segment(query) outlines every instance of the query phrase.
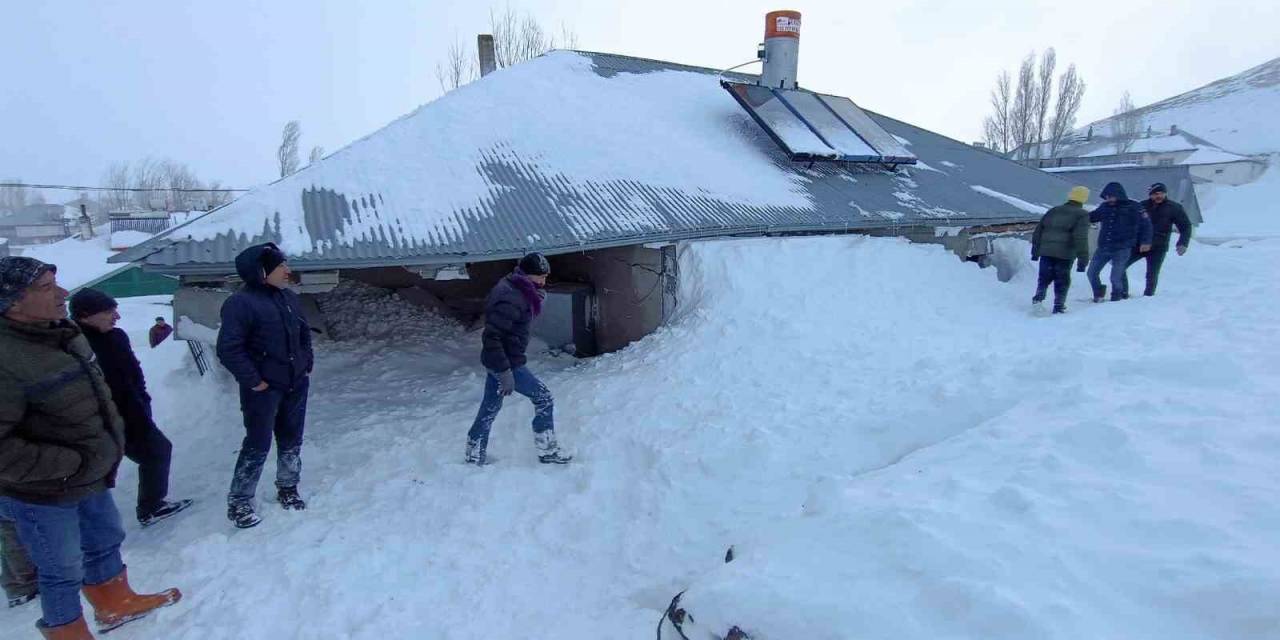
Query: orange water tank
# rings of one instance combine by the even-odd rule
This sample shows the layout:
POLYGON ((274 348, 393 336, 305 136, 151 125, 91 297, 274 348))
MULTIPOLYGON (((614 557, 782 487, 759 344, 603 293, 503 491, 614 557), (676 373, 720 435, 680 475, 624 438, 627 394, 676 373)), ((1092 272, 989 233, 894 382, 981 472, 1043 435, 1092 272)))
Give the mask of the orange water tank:
POLYGON ((780 37, 800 38, 801 13, 793 10, 780 10, 766 13, 765 39, 780 37))

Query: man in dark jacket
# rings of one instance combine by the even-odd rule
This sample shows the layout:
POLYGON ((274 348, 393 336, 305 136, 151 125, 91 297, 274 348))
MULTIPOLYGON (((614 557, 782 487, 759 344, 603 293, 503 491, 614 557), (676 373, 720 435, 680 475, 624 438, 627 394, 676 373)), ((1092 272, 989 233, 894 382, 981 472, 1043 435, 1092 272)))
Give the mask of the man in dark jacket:
POLYGON ((1179 234, 1176 249, 1178 256, 1184 255, 1188 247, 1192 234, 1192 225, 1183 207, 1178 203, 1168 199, 1166 186, 1162 183, 1154 183, 1149 190, 1149 198, 1141 203, 1151 220, 1153 231, 1153 238, 1150 251, 1130 257, 1129 266, 1145 257, 1146 263, 1145 285, 1144 296, 1154 296, 1161 268, 1168 251, 1173 227, 1176 226, 1179 234))
POLYGON ((1100 196, 1105 200, 1090 215, 1090 222, 1101 222, 1097 248, 1086 271, 1094 293, 1094 302, 1102 302, 1106 296, 1106 289, 1101 282, 1100 275, 1103 268, 1111 264, 1110 278, 1112 287, 1111 300, 1116 301, 1128 298, 1127 282, 1125 271, 1136 246, 1139 253, 1146 253, 1151 249, 1152 237, 1152 227, 1150 219, 1140 204, 1129 199, 1122 185, 1116 182, 1110 182, 1104 188, 1100 196))
POLYGON ((228 497, 228 518, 239 528, 253 527, 261 521, 252 504, 257 485, 274 435, 277 449, 277 495, 279 503, 285 510, 304 510, 306 505, 297 490, 301 469, 300 456, 313 355, 310 328, 303 316, 298 296, 288 288, 291 274, 284 255, 273 242, 247 248, 236 257, 236 269, 244 283, 241 289, 226 300, 221 309, 221 325, 217 341, 217 353, 221 363, 237 379, 246 434, 236 464, 228 497))
POLYGON ((144 375, 126 333, 115 326, 120 317, 117 302, 107 294, 91 288, 79 291, 70 298, 70 316, 79 326, 94 352, 111 392, 113 402, 125 424, 125 455, 138 465, 138 489, 136 515, 140 524, 145 527, 172 516, 190 506, 192 500, 166 501, 172 449, 171 443, 154 423, 144 375))
POLYGON ((468 433, 465 458, 467 463, 483 466, 487 463, 486 450, 492 424, 502 407, 504 397, 518 393, 530 399, 536 409, 532 424, 539 462, 546 464, 566 464, 573 458, 560 450, 554 431, 552 392, 525 366, 531 322, 540 314, 545 296, 544 286, 551 267, 546 257, 539 253, 531 253, 522 258, 514 272, 501 279, 488 295, 485 308, 485 325, 482 335, 481 362, 488 371, 482 402, 474 422, 468 433))
POLYGON ((1083 272, 1089 259, 1089 245, 1088 240, 1089 216, 1082 206, 1089 198, 1089 190, 1081 185, 1071 189, 1066 203, 1051 209, 1046 213, 1034 231, 1032 243, 1032 260, 1040 262, 1038 284, 1032 303, 1039 304, 1045 299, 1049 285, 1054 284, 1054 299, 1053 314, 1065 313, 1067 295, 1070 287, 1071 265, 1073 258, 1078 263, 1077 270, 1083 272))
POLYGON ((90 347, 77 326, 65 318, 67 291, 56 284, 56 268, 29 257, 0 257, 0 381, 0 515, 15 523, 19 538, 37 569, 43 616, 36 626, 46 638, 64 640, 92 638, 81 611, 81 591, 93 607, 99 630, 109 630, 181 599, 176 589, 144 596, 132 591, 119 549, 125 536, 120 517, 110 492, 124 447, 123 425, 90 347))
POLYGON ((151 348, 155 348, 172 334, 173 329, 167 323, 163 317, 159 316, 155 318, 155 323, 149 331, 149 344, 151 348))

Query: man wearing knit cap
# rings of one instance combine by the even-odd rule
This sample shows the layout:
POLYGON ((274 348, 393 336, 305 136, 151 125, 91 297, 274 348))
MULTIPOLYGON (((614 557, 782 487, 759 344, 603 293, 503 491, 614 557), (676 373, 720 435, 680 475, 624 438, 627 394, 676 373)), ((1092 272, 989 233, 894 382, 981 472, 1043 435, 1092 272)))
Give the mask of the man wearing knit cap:
POLYGON ((522 258, 513 272, 501 279, 488 295, 485 307, 485 325, 482 335, 481 362, 488 371, 481 405, 467 436, 465 462, 479 466, 487 464, 487 444, 492 425, 502 407, 504 397, 518 393, 530 399, 536 409, 532 424, 539 462, 546 464, 566 464, 573 458, 560 450, 554 429, 552 392, 526 367, 531 322, 541 313, 550 266, 546 257, 540 253, 530 253, 522 258))
POLYGON ((79 326, 97 357, 97 361, 111 390, 112 400, 125 424, 125 455, 138 465, 138 487, 136 516, 140 524, 145 527, 175 515, 191 505, 191 500, 167 501, 172 444, 154 423, 150 399, 142 369, 133 351, 127 334, 115 326, 120 317, 117 302, 108 294, 90 288, 79 291, 70 298, 70 316, 79 326))
POLYGON ((1173 226, 1177 227, 1179 236, 1176 245, 1176 251, 1179 256, 1184 255, 1187 250, 1192 234, 1192 225, 1183 207, 1175 201, 1168 199, 1166 186, 1162 183, 1154 183, 1149 189, 1149 198, 1142 203, 1151 220, 1153 231, 1152 249, 1146 253, 1130 256, 1129 265, 1145 258, 1146 263, 1145 286, 1144 296, 1155 296, 1155 294, 1162 265, 1168 253, 1173 226))
POLYGON ((179 601, 181 594, 174 588, 154 595, 133 592, 119 549, 125 535, 111 492, 124 448, 123 424, 111 399, 111 392, 79 327, 65 317, 67 293, 56 281, 56 267, 27 257, 0 257, 0 381, 0 517, 12 521, 37 570, 42 613, 37 629, 50 640, 81 640, 93 638, 82 613, 81 592, 93 607, 98 630, 107 631, 179 601))
POLYGON ((291 271, 282 252, 274 243, 267 243, 247 248, 236 257, 236 270, 245 284, 223 303, 216 351, 220 362, 237 380, 246 435, 240 448, 228 496, 228 517, 238 529, 256 526, 260 521, 253 503, 257 485, 274 436, 277 452, 277 501, 284 510, 305 510, 306 504, 297 491, 301 472, 301 450, 313 356, 310 328, 303 316, 298 295, 289 289, 291 271))
POLYGON ((1033 304, 1039 305, 1045 299, 1049 285, 1054 284, 1054 297, 1053 314, 1065 313, 1067 295, 1070 287, 1071 261, 1076 260, 1077 271, 1084 272, 1089 259, 1089 244, 1088 240, 1089 216, 1082 206, 1089 198, 1089 189, 1080 185, 1070 190, 1067 202, 1051 209, 1046 213, 1035 229, 1032 242, 1032 260, 1039 261, 1039 276, 1033 304))

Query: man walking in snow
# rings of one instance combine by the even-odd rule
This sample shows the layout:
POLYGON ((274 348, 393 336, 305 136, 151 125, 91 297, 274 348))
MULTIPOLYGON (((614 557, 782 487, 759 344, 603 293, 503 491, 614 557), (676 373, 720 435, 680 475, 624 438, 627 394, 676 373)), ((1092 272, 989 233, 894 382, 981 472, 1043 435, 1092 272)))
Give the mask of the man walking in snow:
POLYGON ((37 627, 45 639, 78 640, 93 638, 81 612, 81 591, 93 607, 98 628, 104 632, 178 601, 182 596, 176 588, 156 594, 137 594, 131 589, 119 549, 125 535, 111 492, 124 447, 123 423, 111 400, 111 392, 79 327, 65 317, 67 292, 56 283, 56 267, 28 257, 0 257, 0 381, 0 515, 15 523, 18 537, 36 566, 42 611, 37 627))
POLYGON ((1178 203, 1168 199, 1166 186, 1162 183, 1154 183, 1149 190, 1149 198, 1141 203, 1150 218, 1153 229, 1152 249, 1144 254, 1130 256, 1129 265, 1145 258, 1146 262, 1145 287, 1144 296, 1153 296, 1156 290, 1160 271, 1168 252, 1173 226, 1177 227, 1179 236, 1176 245, 1176 251, 1179 256, 1184 255, 1187 250, 1192 234, 1192 225, 1183 207, 1178 203))
POLYGON ((1083 272, 1089 259, 1089 245, 1088 241, 1089 215, 1082 206, 1089 198, 1089 190, 1081 185, 1070 190, 1067 202, 1051 209, 1045 214, 1034 231, 1032 243, 1032 260, 1040 262, 1037 289, 1032 301, 1035 305, 1044 301, 1050 284, 1054 284, 1054 297, 1053 314, 1064 313, 1071 280, 1071 265, 1073 258, 1077 263, 1077 270, 1083 272))
POLYGON ((253 504, 256 488, 274 435, 277 451, 277 495, 280 506, 287 510, 303 510, 307 506, 297 490, 301 469, 300 456, 313 355, 310 328, 302 314, 298 295, 288 288, 291 274, 284 255, 274 243, 266 243, 245 249, 236 257, 236 269, 244 283, 241 289, 226 300, 221 309, 221 326, 217 341, 218 358, 237 380, 246 435, 241 446, 228 496, 228 518, 239 528, 255 527, 260 521, 253 504))
POLYGON ((485 325, 482 336, 481 362, 488 371, 481 405, 467 437, 465 462, 477 465, 486 465, 486 450, 492 424, 502 407, 504 398, 515 392, 530 399, 536 409, 532 425, 539 462, 546 464, 567 464, 573 457, 561 453, 554 430, 552 392, 525 366, 531 323, 541 312, 550 265, 546 257, 539 253, 530 253, 520 260, 516 269, 498 282, 488 295, 485 307, 485 325))
POLYGON ((1112 287, 1111 300, 1116 301, 1128 298, 1127 281, 1125 272, 1136 245, 1138 253, 1143 254, 1151 250, 1152 236, 1152 227, 1150 219, 1141 205, 1129 199, 1122 185, 1116 182, 1110 182, 1104 188, 1100 196, 1105 200, 1090 215, 1090 222, 1101 222, 1097 248, 1086 271, 1093 290, 1093 302, 1102 302, 1106 296, 1106 288, 1101 282, 1100 275, 1104 266, 1111 265, 1110 279, 1112 287))
POLYGON ((155 323, 149 331, 149 343, 151 348, 155 348, 172 334, 172 327, 168 325, 163 317, 159 316, 155 318, 155 323))
POLYGON ((91 346, 110 389, 113 403, 124 422, 125 432, 125 455, 138 465, 138 487, 136 517, 143 527, 170 517, 191 506, 192 500, 167 501, 172 444, 154 423, 144 375, 126 333, 115 326, 120 317, 117 302, 108 295, 94 289, 83 289, 70 297, 70 314, 91 346))

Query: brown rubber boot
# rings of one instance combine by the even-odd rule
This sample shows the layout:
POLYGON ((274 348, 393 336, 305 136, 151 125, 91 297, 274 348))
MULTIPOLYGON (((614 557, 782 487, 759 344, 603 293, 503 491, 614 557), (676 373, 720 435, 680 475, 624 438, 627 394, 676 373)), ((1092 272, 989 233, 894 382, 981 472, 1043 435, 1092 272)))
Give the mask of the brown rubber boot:
POLYGON ((129 585, 126 567, 120 574, 104 583, 95 585, 84 585, 82 591, 95 610, 95 618, 99 632, 109 631, 129 622, 143 617, 156 609, 172 605, 180 600, 182 596, 178 589, 169 589, 157 594, 136 594, 129 585))
POLYGON ((86 623, 85 618, 82 616, 73 622, 55 627, 46 627, 41 623, 37 623, 37 628, 46 640, 94 640, 94 637, 89 630, 86 623))

